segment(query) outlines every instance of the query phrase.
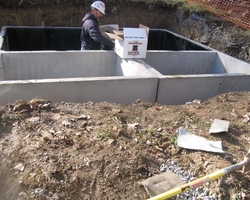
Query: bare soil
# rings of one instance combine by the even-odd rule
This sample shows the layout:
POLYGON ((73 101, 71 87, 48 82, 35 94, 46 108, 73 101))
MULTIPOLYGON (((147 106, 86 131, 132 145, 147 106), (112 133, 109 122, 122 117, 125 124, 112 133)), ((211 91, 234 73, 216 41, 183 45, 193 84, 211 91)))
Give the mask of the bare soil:
MULTIPOLYGON (((83 104, 68 102, 55 103, 37 98, 27 102, 21 101, 1 107, 0 164, 1 171, 0 199, 145 199, 149 197, 145 190, 139 183, 147 178, 160 173, 160 165, 173 160, 186 171, 194 172, 196 177, 201 177, 243 160, 249 148, 250 137, 249 133, 250 125, 250 92, 237 92, 220 95, 203 102, 195 101, 189 104, 175 106, 154 104, 137 101, 130 105, 115 104, 108 102, 97 103, 89 102, 83 104), (175 144, 178 139, 178 130, 181 126, 192 133, 214 141, 222 141, 226 155, 194 150, 182 149, 175 144), (208 133, 214 119, 221 119, 230 121, 230 127, 228 132, 212 135, 208 133)), ((250 173, 238 170, 204 186, 212 192, 218 194, 219 199, 250 199, 250 173)))

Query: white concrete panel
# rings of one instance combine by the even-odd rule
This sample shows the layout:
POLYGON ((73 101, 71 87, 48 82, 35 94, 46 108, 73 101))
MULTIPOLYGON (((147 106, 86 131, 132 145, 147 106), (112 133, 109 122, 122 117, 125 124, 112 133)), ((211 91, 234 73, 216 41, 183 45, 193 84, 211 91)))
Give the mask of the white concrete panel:
POLYGON ((202 75, 196 76, 198 75, 178 76, 165 76, 164 78, 160 78, 159 83, 157 98, 157 102, 163 104, 167 104, 171 105, 172 104, 176 105, 180 104, 184 104, 187 102, 193 101, 195 99, 203 100, 203 101, 220 94, 229 92, 238 91, 250 91, 250 76, 248 75, 230 74, 232 75, 225 74, 223 75, 202 75))
POLYGON ((147 77, 151 77, 156 75, 160 75, 154 70, 155 71, 149 70, 150 66, 142 60, 140 59, 120 59, 118 56, 117 58, 118 61, 117 61, 115 73, 116 74, 124 76, 128 76, 147 77))
POLYGON ((155 102, 158 82, 158 78, 142 78, 130 77, 126 78, 122 77, 104 77, 100 78, 81 78, 59 79, 30 80, 28 81, 4 81, 0 82, 0 105, 5 105, 11 102, 15 102, 16 100, 21 99, 28 101, 33 98, 38 97, 56 102, 66 101, 67 102, 86 102, 91 101, 98 102, 107 101, 117 103, 129 104, 139 99, 144 102, 155 102))
POLYGON ((37 79, 60 78, 88 77, 110 76, 114 76, 115 70, 116 54, 112 51, 64 51, 60 52, 52 51, 33 51, 31 52, 10 52, 2 53, 4 70, 5 80, 18 80, 37 79))
POLYGON ((150 71, 150 76, 155 76, 160 77, 163 75, 161 73, 156 70, 150 65, 143 60, 141 59, 133 59, 139 64, 144 67, 148 70, 149 73, 150 71))
POLYGON ((115 72, 115 76, 124 76, 121 66, 121 65, 123 61, 123 59, 118 56, 116 58, 115 72))
POLYGON ((152 66, 163 75, 178 75, 199 74, 211 74, 213 71, 214 63, 217 56, 217 53, 213 51, 154 51, 152 50, 147 52, 147 57, 145 60, 145 62, 152 66))
MULTIPOLYGON (((230 56, 221 52, 218 52, 218 56, 216 60, 216 66, 217 64, 217 63, 221 63, 221 65, 223 65, 225 69, 225 73, 241 73, 250 74, 250 64, 243 61, 230 56)), ((216 70, 215 73, 217 72, 216 70)))

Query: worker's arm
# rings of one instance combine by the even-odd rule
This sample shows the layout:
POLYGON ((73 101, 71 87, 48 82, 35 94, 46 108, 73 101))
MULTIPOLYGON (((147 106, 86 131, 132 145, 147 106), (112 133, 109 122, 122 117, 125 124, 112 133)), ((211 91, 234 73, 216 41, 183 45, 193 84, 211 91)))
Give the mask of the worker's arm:
POLYGON ((99 28, 98 24, 96 22, 92 21, 91 25, 89 27, 89 34, 92 39, 96 42, 99 42, 105 45, 110 47, 112 50, 114 47, 114 42, 111 40, 102 35, 99 28))

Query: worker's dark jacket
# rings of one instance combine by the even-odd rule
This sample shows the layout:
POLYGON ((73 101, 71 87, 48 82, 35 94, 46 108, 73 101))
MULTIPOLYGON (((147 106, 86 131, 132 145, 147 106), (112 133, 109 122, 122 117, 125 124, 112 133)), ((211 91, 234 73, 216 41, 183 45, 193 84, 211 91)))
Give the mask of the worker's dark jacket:
POLYGON ((110 40, 103 36, 100 31, 98 22, 94 15, 90 13, 89 13, 85 15, 85 16, 82 20, 83 25, 82 28, 80 39, 81 39, 81 49, 84 50, 88 50, 113 49, 114 47, 114 43, 110 40))

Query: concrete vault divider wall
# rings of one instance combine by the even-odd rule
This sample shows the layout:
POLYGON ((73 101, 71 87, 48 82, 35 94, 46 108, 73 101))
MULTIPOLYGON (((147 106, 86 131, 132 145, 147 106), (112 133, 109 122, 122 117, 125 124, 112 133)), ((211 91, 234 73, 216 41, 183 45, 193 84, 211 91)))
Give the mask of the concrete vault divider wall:
POLYGON ((134 102, 139 99, 145 102, 154 102, 157 94, 157 89, 159 80, 157 76, 153 76, 148 69, 144 67, 143 61, 140 63, 134 59, 121 59, 112 51, 83 51, 52 52, 48 51, 34 52, 6 52, 2 51, 1 54, 0 89, 0 106, 21 99, 28 101, 33 98, 38 97, 50 100, 56 102, 66 101, 71 102, 84 102, 93 101, 98 102, 107 101, 126 104, 134 102))
POLYGON ((195 99, 205 100, 218 94, 235 91, 250 91, 250 66, 249 64, 216 51, 168 51, 148 50, 146 59, 121 59, 112 51, 60 51, 10 52, 0 51, 0 106, 21 99, 28 101, 33 98, 38 97, 56 102, 64 101, 81 103, 91 101, 99 102, 106 101, 117 103, 129 104, 134 102, 139 99, 144 102, 155 102, 163 104, 182 104, 195 99))

